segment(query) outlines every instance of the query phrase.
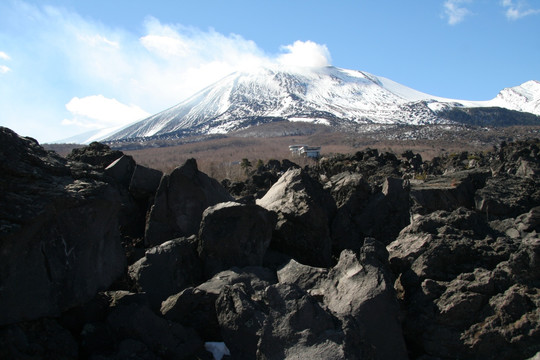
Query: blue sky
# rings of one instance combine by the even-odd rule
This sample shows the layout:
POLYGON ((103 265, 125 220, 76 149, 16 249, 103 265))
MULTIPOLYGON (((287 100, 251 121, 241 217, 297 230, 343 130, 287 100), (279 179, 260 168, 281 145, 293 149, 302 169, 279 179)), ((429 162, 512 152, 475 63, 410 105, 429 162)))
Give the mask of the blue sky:
POLYGON ((100 127, 119 126, 166 109, 229 73, 243 68, 278 62, 314 65, 328 65, 364 71, 391 79, 420 91, 443 97, 471 100, 487 100, 495 97, 502 88, 518 85, 529 80, 540 80, 540 0, 387 0, 325 1, 283 0, 263 1, 208 0, 188 1, 160 0, 149 1, 97 0, 1 0, 0 5, 0 124, 42 142, 54 141, 100 127))

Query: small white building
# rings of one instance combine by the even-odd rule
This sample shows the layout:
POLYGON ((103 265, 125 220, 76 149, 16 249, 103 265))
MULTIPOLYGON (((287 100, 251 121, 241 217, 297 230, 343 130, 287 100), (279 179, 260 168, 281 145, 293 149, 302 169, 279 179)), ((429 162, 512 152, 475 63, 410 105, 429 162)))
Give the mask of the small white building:
POLYGON ((298 144, 296 145, 290 145, 289 148, 292 154, 298 156, 304 156, 312 158, 316 158, 320 157, 320 153, 321 147, 310 146, 305 144, 298 144))

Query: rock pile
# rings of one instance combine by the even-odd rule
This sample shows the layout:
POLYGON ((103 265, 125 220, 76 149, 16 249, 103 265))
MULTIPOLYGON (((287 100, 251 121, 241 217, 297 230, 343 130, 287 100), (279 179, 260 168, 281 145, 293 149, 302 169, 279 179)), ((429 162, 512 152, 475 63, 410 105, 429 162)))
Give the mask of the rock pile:
POLYGON ((35 140, 21 137, 4 127, 0 132, 0 309, 0 358, 173 359, 211 358, 256 359, 457 359, 526 359, 540 355, 540 141, 503 144, 489 153, 444 155, 429 162, 409 151, 399 156, 370 149, 351 155, 334 156, 304 169, 288 161, 272 161, 258 168, 245 183, 218 182, 199 171, 193 158, 167 175, 135 163, 134 159, 97 142, 75 151, 65 159, 42 149, 35 140))

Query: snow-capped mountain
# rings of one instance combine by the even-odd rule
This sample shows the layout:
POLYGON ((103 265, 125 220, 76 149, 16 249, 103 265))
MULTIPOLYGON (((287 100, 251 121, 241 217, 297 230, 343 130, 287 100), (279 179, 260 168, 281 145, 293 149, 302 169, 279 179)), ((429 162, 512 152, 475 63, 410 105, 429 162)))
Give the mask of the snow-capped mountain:
POLYGON ((519 86, 504 89, 491 101, 491 105, 519 111, 528 112, 533 114, 540 115, 540 81, 532 80, 527 82, 526 82, 519 86))
POLYGON ((503 90, 494 100, 480 102, 446 99, 425 94, 385 78, 375 76, 365 72, 329 67, 322 68, 284 69, 261 68, 256 71, 233 73, 175 106, 118 131, 105 140, 117 140, 156 136, 161 137, 224 133, 249 127, 253 125, 277 120, 302 121, 323 124, 340 128, 368 124, 403 124, 416 125, 449 123, 452 122, 438 115, 440 111, 458 107, 476 107, 497 106, 540 114, 540 82, 532 81, 516 87, 503 90))

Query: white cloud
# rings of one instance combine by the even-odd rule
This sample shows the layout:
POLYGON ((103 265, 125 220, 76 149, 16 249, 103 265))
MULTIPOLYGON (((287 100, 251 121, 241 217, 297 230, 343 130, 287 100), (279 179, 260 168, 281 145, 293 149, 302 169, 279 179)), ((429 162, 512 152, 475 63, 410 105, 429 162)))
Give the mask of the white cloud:
POLYGON ((142 119, 150 115, 139 107, 135 105, 126 105, 113 98, 112 100, 101 95, 93 95, 81 98, 74 97, 65 105, 66 109, 75 117, 71 119, 64 119, 62 122, 63 125, 75 125, 87 128, 101 128, 119 125, 126 125, 134 121, 142 119))
MULTIPOLYGON (((35 6, 22 2, 13 2, 12 7, 0 14, 0 19, 10 19, 6 26, 9 41, 2 45, 1 60, 9 60, 8 54, 17 54, 17 70, 11 80, 0 83, 0 92, 7 95, 0 98, 0 108, 11 108, 11 113, 3 116, 2 125, 18 127, 23 113, 25 118, 40 119, 42 126, 32 125, 35 133, 26 133, 39 139, 49 132, 46 141, 68 137, 91 128, 108 127, 122 124, 163 110, 178 103, 194 93, 235 71, 245 71, 261 66, 283 65, 304 66, 324 66, 330 64, 330 54, 326 46, 309 41, 298 41, 276 50, 275 54, 264 53, 254 42, 236 34, 224 35, 212 29, 202 30, 175 24, 165 24, 152 17, 146 19, 139 34, 116 28, 111 28, 60 8, 35 6), (35 105, 29 108, 26 104, 30 101, 35 105)), ((0 64, 0 73, 11 71, 6 65, 0 64)))
POLYGON ((298 67, 321 67, 331 65, 331 60, 330 53, 326 46, 327 45, 321 45, 311 41, 296 41, 291 45, 282 46, 282 49, 289 52, 281 55, 277 58, 277 62, 282 65, 298 67))
POLYGON ((4 65, 0 65, 0 74, 4 74, 10 71, 12 70, 8 67, 4 65))
POLYGON ((470 3, 470 0, 447 0, 444 4, 444 10, 445 14, 448 19, 448 24, 455 25, 463 21, 465 17, 471 14, 470 10, 463 6, 462 4, 466 3, 470 3))
POLYGON ((517 3, 512 0, 502 0, 501 5, 506 8, 505 16, 510 20, 517 20, 524 17, 531 15, 540 14, 540 9, 531 9, 525 1, 518 1, 517 3))

